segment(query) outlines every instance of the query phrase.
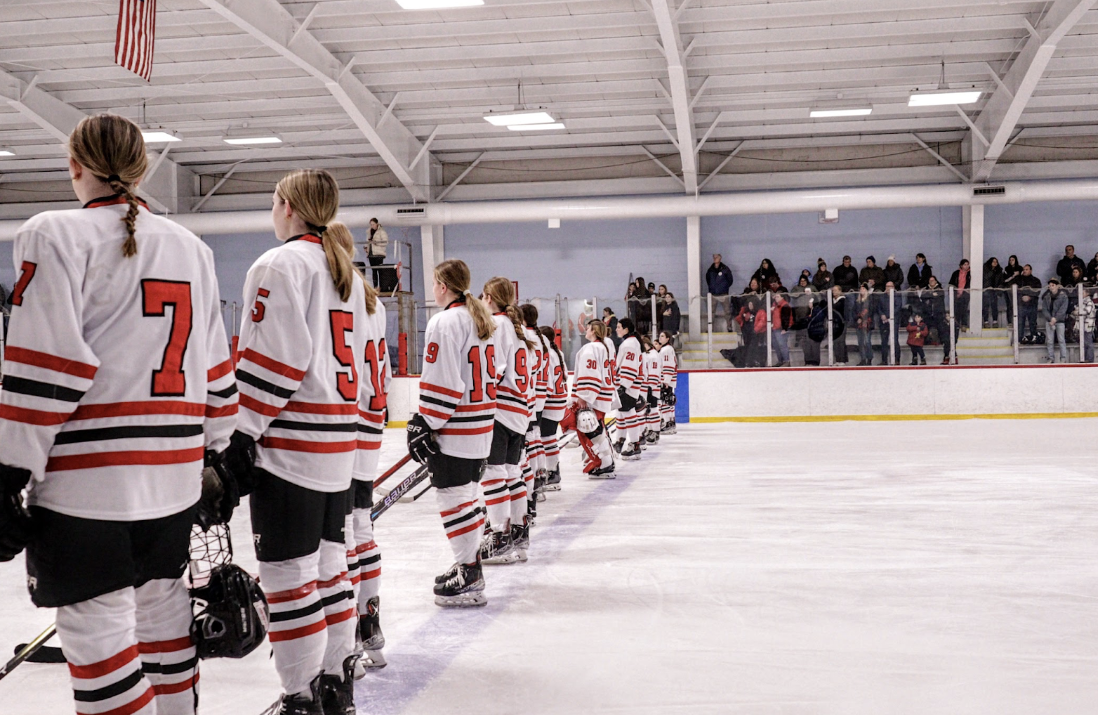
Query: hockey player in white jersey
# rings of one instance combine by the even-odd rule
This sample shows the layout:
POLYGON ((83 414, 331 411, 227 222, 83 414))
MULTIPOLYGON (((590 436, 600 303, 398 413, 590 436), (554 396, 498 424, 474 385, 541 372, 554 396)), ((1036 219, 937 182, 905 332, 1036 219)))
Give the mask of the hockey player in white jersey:
MULTIPOLYGON (((83 119, 69 138, 69 172, 82 209, 44 212, 26 222, 16 236, 13 254, 19 277, 13 295, 0 405, 0 560, 10 560, 27 544, 28 586, 35 605, 57 609, 56 622, 79 712, 178 715, 195 713, 199 676, 189 595, 182 578, 200 492, 204 455, 225 449, 235 423, 237 400, 211 250, 187 229, 151 213, 134 195, 147 167, 140 128, 120 116, 100 115, 83 119), (19 492, 29 484, 29 513, 19 492)), ((227 521, 238 499, 228 474, 217 520, 227 521)), ((33 708, 12 703, 8 712, 30 712, 33 708)))
POLYGON ((524 551, 529 547, 529 530, 536 518, 536 490, 539 474, 544 468, 544 454, 540 433, 540 416, 547 398, 546 381, 544 373, 544 366, 547 362, 547 349, 537 329, 538 313, 536 306, 527 303, 518 307, 524 323, 524 332, 533 344, 534 360, 531 370, 531 392, 533 399, 531 418, 526 435, 526 459, 523 466, 523 477, 527 487, 528 497, 527 505, 528 517, 521 536, 516 538, 516 546, 524 551))
POLYGON ((413 459, 428 466, 443 523, 456 563, 435 581, 436 604, 445 607, 485 606, 484 581, 479 553, 484 517, 478 505, 478 485, 490 454, 496 410, 495 362, 493 333, 497 329, 485 304, 470 294, 470 272, 463 260, 445 260, 434 269, 433 298, 443 309, 429 320, 425 334, 425 349, 419 389, 418 411, 411 416, 407 430, 408 449, 413 459))
POLYGON ((643 437, 645 443, 652 445, 658 443, 660 428, 660 404, 659 400, 662 369, 661 359, 655 343, 645 334, 640 338, 645 352, 643 358, 645 387, 642 388, 642 397, 645 402, 645 420, 643 437))
POLYGON ((564 416, 568 400, 568 391, 565 361, 561 352, 554 341, 555 335, 554 329, 548 326, 541 326, 539 330, 548 348, 549 361, 546 369, 547 381, 547 399, 540 420, 541 436, 545 455, 546 473, 544 487, 545 491, 560 491, 559 452, 557 436, 558 425, 564 416))
POLYGON ((271 609, 269 637, 284 693, 274 707, 279 715, 334 715, 354 712, 353 683, 356 612, 352 587, 348 578, 344 528, 352 507, 351 482, 358 460, 360 427, 366 426, 371 392, 362 386, 369 323, 363 284, 357 277, 350 256, 326 230, 338 211, 339 192, 335 180, 324 170, 298 170, 286 175, 274 190, 272 213, 275 235, 283 244, 263 254, 248 271, 244 291, 245 304, 253 307, 241 330, 237 379, 240 389, 240 415, 229 453, 231 463, 245 462, 252 449, 257 453, 251 476, 250 511, 260 578, 271 609))
POLYGON ((623 459, 630 460, 640 459, 641 447, 640 441, 643 436, 646 393, 643 386, 642 363, 643 357, 642 348, 631 319, 623 317, 617 327, 618 336, 623 339, 617 351, 617 395, 620 402, 618 426, 620 438, 618 446, 623 459))
POLYGON ((668 331, 662 331, 659 335, 659 353, 661 361, 661 395, 660 400, 661 434, 676 434, 675 415, 675 390, 677 386, 677 377, 678 369, 677 356, 673 344, 673 335, 668 331))
MULTIPOLYGON (((361 389, 366 392, 366 407, 359 412, 358 441, 352 485, 353 513, 348 515, 345 526, 348 572, 358 610, 356 653, 361 656, 357 663, 365 668, 380 668, 387 665, 382 653, 385 641, 380 625, 380 591, 381 560, 380 551, 374 537, 373 522, 370 515, 373 502, 373 484, 376 477, 391 375, 386 340, 386 310, 372 284, 356 270, 363 284, 367 320, 363 327, 366 334, 365 359, 361 367, 361 389)), ((336 222, 329 225, 326 235, 335 240, 353 259, 355 248, 351 231, 342 223, 336 222)))
POLYGON ((579 442, 584 452, 584 471, 591 478, 612 478, 615 468, 612 449, 604 425, 605 414, 611 410, 614 388, 611 372, 612 360, 604 341, 608 327, 600 320, 594 319, 588 322, 585 334, 588 341, 577 354, 571 403, 561 422, 561 428, 566 431, 573 430, 577 432, 579 442), (580 413, 585 413, 582 426, 579 419, 580 413))
POLYGON ((504 277, 494 277, 483 286, 482 299, 492 314, 495 325, 495 350, 497 408, 490 452, 481 485, 492 533, 486 535, 480 551, 483 564, 513 564, 526 556, 515 548, 512 533, 519 537, 526 518, 527 492, 521 469, 525 433, 530 421, 531 409, 529 387, 532 379, 529 372, 534 345, 524 333, 521 319, 516 307, 513 282, 504 277))

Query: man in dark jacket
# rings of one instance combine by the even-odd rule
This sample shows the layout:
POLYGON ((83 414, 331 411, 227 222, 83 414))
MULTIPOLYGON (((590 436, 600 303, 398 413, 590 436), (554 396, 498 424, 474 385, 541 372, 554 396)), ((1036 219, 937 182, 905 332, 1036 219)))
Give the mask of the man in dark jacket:
MULTIPOLYGON (((851 265, 851 256, 845 255, 842 260, 842 264, 835 269, 832 274, 833 284, 841 289, 843 293, 857 293, 859 289, 858 270, 851 265)), ((853 296, 846 301, 844 318, 848 325, 852 324, 855 300, 853 296)))
POLYGON ((1065 248, 1065 256, 1058 262, 1056 271, 1059 281, 1062 285, 1068 285, 1072 276, 1073 268, 1078 267, 1083 275, 1085 275, 1086 269, 1086 265, 1075 253, 1074 246, 1069 244, 1065 248))
POLYGON ((1019 316, 1020 320, 1019 335, 1021 342, 1028 344, 1037 336, 1037 305, 1042 286, 1040 279, 1032 274, 1032 268, 1030 264, 1026 264, 1016 280, 1019 296, 1019 316), (1027 333, 1027 323, 1030 327, 1027 333))
POLYGON ((896 263, 894 255, 890 255, 887 260, 886 265, 883 269, 885 283, 892 282, 896 291, 901 291, 904 278, 903 269, 896 263))
POLYGON ((734 282, 732 271, 727 265, 722 263, 722 254, 713 254, 713 263, 706 272, 706 280, 709 292, 713 296, 714 316, 723 309, 726 321, 726 330, 730 332, 732 328, 732 319, 730 298, 729 294, 734 282))
POLYGON ((1065 323, 1068 313, 1068 301, 1066 293, 1060 290, 1060 285, 1058 279, 1050 279, 1048 283, 1048 290, 1039 300, 1041 314, 1046 323, 1046 343, 1048 354, 1045 362, 1055 363, 1055 347, 1054 340, 1059 344, 1062 363, 1067 362, 1067 351, 1065 339, 1065 323))
POLYGON ((875 259, 872 255, 867 257, 866 261, 866 265, 861 271, 859 275, 859 283, 866 284, 870 284, 871 290, 879 292, 884 290, 885 280, 884 271, 876 265, 875 259))
POLYGON ((616 335, 616 330, 618 323, 618 319, 614 313, 612 308, 606 307, 603 311, 603 321, 607 326, 609 330, 608 335, 615 346, 616 347, 620 346, 622 339, 616 335))
POLYGON ((910 266, 907 276, 907 281, 910 289, 926 289, 929 285, 929 278, 933 274, 932 267, 926 263, 926 259, 925 255, 921 253, 917 253, 915 263, 910 266))

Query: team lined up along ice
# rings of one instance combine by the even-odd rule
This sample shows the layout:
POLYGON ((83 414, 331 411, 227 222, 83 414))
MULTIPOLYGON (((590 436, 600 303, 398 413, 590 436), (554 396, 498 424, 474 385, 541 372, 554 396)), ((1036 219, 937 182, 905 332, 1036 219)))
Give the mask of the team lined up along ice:
MULTIPOLYGON (((280 245, 262 254, 247 274, 243 298, 250 307, 234 362, 224 328, 212 251, 196 235, 147 209, 134 192, 148 165, 139 128, 121 116, 99 115, 84 119, 69 138, 70 176, 82 209, 44 212, 21 227, 13 249, 17 271, 0 402, 0 559, 11 560, 25 548, 29 591, 36 606, 57 608, 56 625, 79 713, 188 714, 197 713, 200 659, 247 654, 268 639, 283 692, 267 712, 285 715, 354 714, 353 680, 385 664, 379 607, 380 555, 373 536, 373 493, 391 378, 385 336, 385 308, 354 264, 350 229, 336 221, 339 187, 325 170, 295 170, 279 181, 272 196, 272 225, 280 245), (227 523, 242 496, 248 496, 259 579, 228 563, 215 567, 201 586, 185 578, 195 523, 202 532, 227 523)), ((561 487, 559 448, 574 435, 583 451, 584 472, 592 479, 615 478, 615 455, 629 461, 674 429, 676 357, 667 332, 655 344, 627 319, 619 321, 617 351, 602 320, 590 320, 569 389, 567 364, 533 305, 517 305, 511 280, 495 276, 474 296, 468 265, 448 259, 434 271, 434 301, 441 309, 427 324, 418 406, 407 427, 408 452, 433 487, 455 565, 434 580, 435 603, 446 608, 486 604, 484 565, 522 563, 538 542, 530 537, 538 501, 561 487)))

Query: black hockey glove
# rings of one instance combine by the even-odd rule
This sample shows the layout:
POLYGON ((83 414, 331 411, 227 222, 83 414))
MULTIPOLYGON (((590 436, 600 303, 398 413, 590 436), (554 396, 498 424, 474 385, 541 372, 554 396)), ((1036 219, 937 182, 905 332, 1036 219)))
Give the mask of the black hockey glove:
POLYGON ((621 408, 626 411, 632 410, 637 405, 637 400, 629 395, 623 386, 619 386, 617 391, 620 403, 621 403, 621 408))
POLYGON ((654 409, 658 407, 659 401, 658 397, 655 394, 653 390, 649 390, 647 399, 647 403, 649 408, 654 409))
POLYGON ((415 413, 408 422, 407 429, 407 444, 410 455, 417 463, 424 464, 429 457, 438 453, 438 448, 434 433, 430 428, 424 417, 420 413, 415 413))
POLYGON ((237 430, 231 437, 229 446, 222 454, 222 465, 234 481, 238 499, 251 493, 255 485, 255 477, 253 471, 256 455, 255 441, 251 436, 237 430))
POLYGON ((207 450, 205 454, 205 464, 202 474, 202 495, 195 520, 204 532, 216 524, 227 524, 231 519, 234 509, 239 505, 240 495, 237 480, 225 464, 225 454, 207 450))
POLYGON ((10 561, 28 545, 32 537, 31 516, 23 504, 22 491, 30 481, 31 474, 28 470, 0 464, 0 531, 0 562, 10 561))

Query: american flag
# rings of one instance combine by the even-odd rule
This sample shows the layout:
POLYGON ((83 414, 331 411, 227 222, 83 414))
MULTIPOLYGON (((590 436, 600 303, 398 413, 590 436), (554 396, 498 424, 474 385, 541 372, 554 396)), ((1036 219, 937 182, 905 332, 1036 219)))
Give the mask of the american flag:
POLYGON ((147 81, 151 81, 155 35, 156 0, 120 0, 120 6, 116 37, 115 60, 117 64, 130 70, 142 77, 147 81))

